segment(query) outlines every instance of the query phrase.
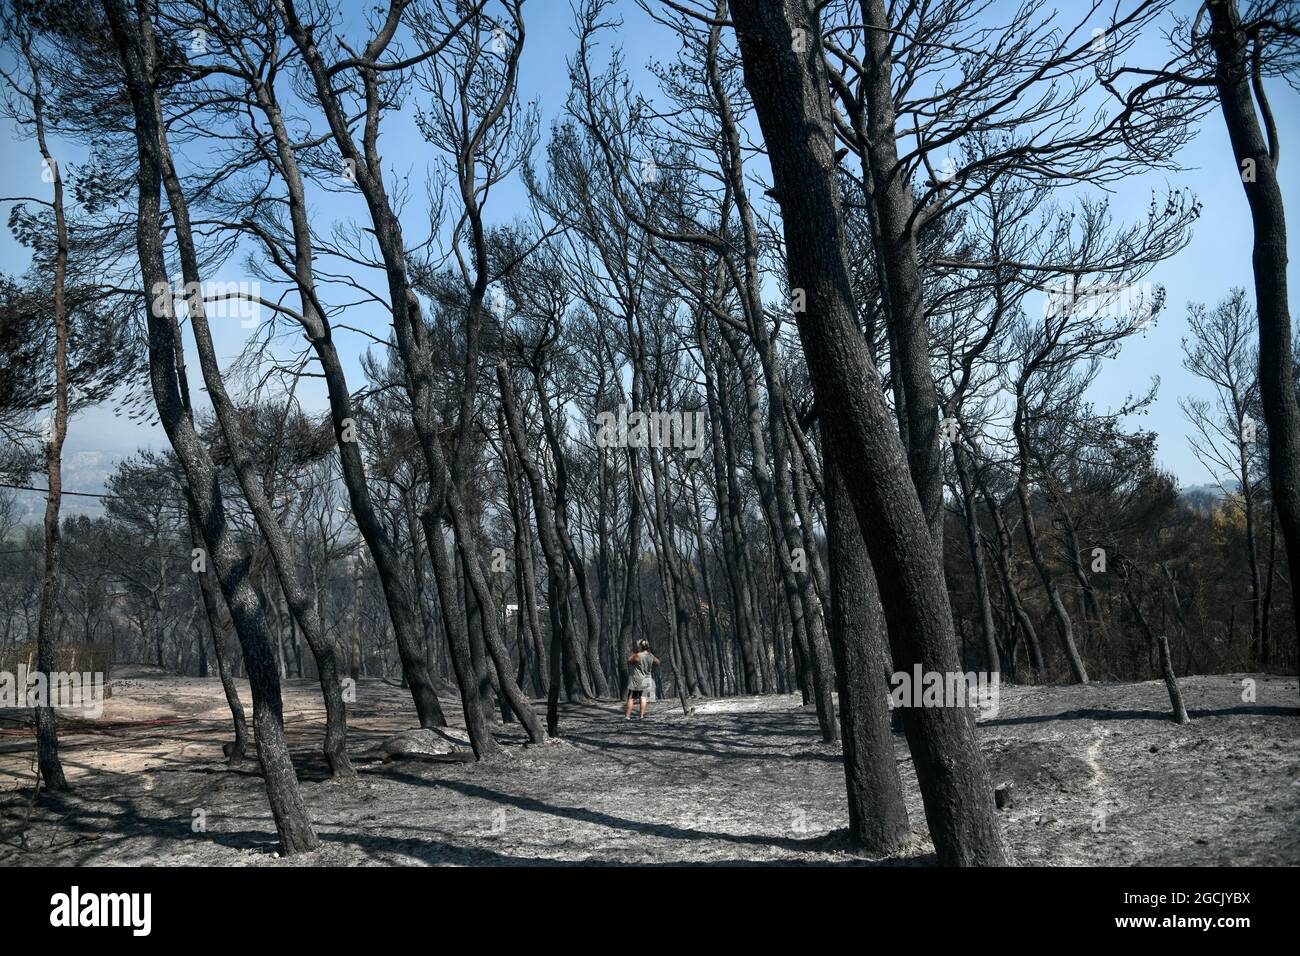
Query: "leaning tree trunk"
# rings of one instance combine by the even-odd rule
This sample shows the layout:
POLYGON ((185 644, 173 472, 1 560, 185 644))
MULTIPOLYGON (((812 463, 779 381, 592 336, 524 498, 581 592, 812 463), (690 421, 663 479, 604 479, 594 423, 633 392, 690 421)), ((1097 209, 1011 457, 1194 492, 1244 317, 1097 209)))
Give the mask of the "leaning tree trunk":
POLYGON ((1029 451, 1027 440, 1023 433, 1023 418, 1018 406, 1014 427, 1021 461, 1016 484, 1016 492, 1022 513, 1024 534, 1031 559, 1038 573, 1048 600, 1067 661, 1074 679, 1077 683, 1088 683, 1088 677, 1085 666, 1074 641, 1072 624, 1041 547, 1029 489, 1028 467, 1029 451))
MULTIPOLYGON (((1277 174, 1278 147, 1275 126, 1258 78, 1252 95, 1248 42, 1235 0, 1211 0, 1207 5, 1211 21, 1210 40, 1216 59, 1215 81, 1227 130, 1252 217, 1254 240, 1252 255, 1259 334, 1259 377, 1261 398, 1269 439, 1269 462, 1271 486, 1287 550, 1293 594, 1300 594, 1300 411, 1295 390, 1291 324, 1287 292, 1287 243, 1284 202, 1277 174), (1256 99, 1268 126, 1268 139, 1261 128, 1256 99)), ((1296 618, 1297 639, 1300 644, 1300 617, 1296 618)))
MULTIPOLYGON (((1041 673, 1044 667, 1041 645, 1035 628, 1020 598, 1019 589, 1014 579, 1012 562, 1013 546, 1011 534, 1001 509, 986 484, 981 479, 979 486, 994 524, 998 545, 995 553, 996 561, 1009 607, 1015 623, 1025 635, 1029 648, 1031 667, 1037 673, 1041 673)), ((1009 654, 1014 664, 1015 653, 1009 654)))
POLYGON ((1119 568, 1126 598, 1141 628, 1156 651, 1161 672, 1170 700, 1173 719, 1180 724, 1189 724, 1191 719, 1185 707, 1172 665, 1167 636, 1163 634, 1157 634, 1144 613, 1132 587, 1128 562, 1122 560, 1119 568))
POLYGON ((885 622, 873 571, 842 474, 829 457, 825 464, 827 527, 831 590, 830 637, 835 659, 851 838, 866 851, 884 856, 899 849, 911 833, 894 751, 887 697, 889 689, 882 666, 885 622))
MULTIPOLYGON (((818 26, 805 0, 731 0, 730 5, 744 67, 744 76, 765 138, 781 211, 790 288, 805 290, 807 311, 795 314, 815 396, 834 460, 839 464, 875 569, 896 665, 952 674, 960 671, 942 566, 875 368, 858 327, 844 245, 835 157, 836 145, 818 26), (810 41, 800 50, 790 40, 799 29, 810 41)), ((1008 858, 995 815, 993 797, 969 707, 905 707, 903 718, 938 859, 944 865, 1003 864, 1008 858)))
POLYGON ((158 126, 152 98, 153 81, 141 32, 150 28, 146 20, 133 21, 122 0, 105 0, 104 6, 120 59, 134 115, 135 135, 139 160, 136 241, 144 287, 152 301, 146 310, 151 387, 161 423, 183 469, 196 506, 198 522, 241 643, 253 695, 255 737, 264 780, 282 851, 287 855, 314 849, 319 844, 301 797, 284 732, 281 694, 262 606, 248 579, 248 556, 240 553, 226 518, 217 471, 184 409, 177 386, 176 349, 170 290, 161 237, 160 189, 162 173, 158 126))
MULTIPOLYGON (((273 568, 293 621, 303 633, 315 660, 325 708, 324 756, 334 777, 355 776, 346 748, 346 711, 333 644, 327 639, 313 603, 298 578, 288 539, 255 467, 237 409, 226 389, 207 319, 187 200, 174 167, 159 100, 154 100, 158 118, 159 155, 186 289, 189 318, 199 357, 199 365, 231 459, 239 486, 265 541, 273 568)), ((286 672, 281 630, 277 629, 276 650, 282 679, 286 672)))
MULTIPOLYGON (((421 727, 443 727, 447 723, 429 674, 426 655, 415 655, 417 627, 414 609, 419 597, 413 599, 405 581, 403 564, 376 513, 367 485, 363 458, 355 434, 355 421, 351 392, 333 341, 329 319, 317 299, 314 275, 314 250, 305 191, 295 149, 270 83, 257 83, 254 88, 255 99, 266 116, 274 140, 279 167, 286 186, 294 255, 293 271, 303 309, 298 319, 320 363, 327 390, 331 418, 340 458, 340 470, 356 525, 372 556, 390 617, 406 684, 411 693, 421 727)), ((352 654, 351 675, 355 681, 359 675, 359 654, 352 654)))

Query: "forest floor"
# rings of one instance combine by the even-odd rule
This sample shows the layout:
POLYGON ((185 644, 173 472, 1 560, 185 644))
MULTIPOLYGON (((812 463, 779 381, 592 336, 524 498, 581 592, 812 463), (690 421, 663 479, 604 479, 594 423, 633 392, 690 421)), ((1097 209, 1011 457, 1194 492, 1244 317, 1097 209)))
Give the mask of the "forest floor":
MULTIPOLYGON (((904 853, 880 862, 853 855, 844 836, 846 809, 839 747, 819 743, 815 714, 788 695, 699 701, 687 717, 672 700, 659 701, 645 721, 624 722, 617 704, 562 705, 560 743, 532 748, 516 724, 499 728, 505 755, 483 764, 408 757, 385 763, 371 752, 385 739, 412 726, 410 698, 393 683, 363 678, 349 712, 350 746, 359 775, 347 783, 329 780, 317 747, 322 724, 318 687, 311 681, 288 681, 284 692, 287 731, 322 848, 291 860, 280 860, 255 754, 238 769, 226 768, 220 746, 233 737, 219 680, 176 677, 144 666, 115 669, 111 695, 99 719, 64 722, 60 749, 73 790, 31 801, 32 747, 29 712, 0 711, 0 865, 270 865, 644 863, 763 864, 932 864, 934 860, 906 743, 894 736, 915 837, 904 853)), ((998 714, 979 720, 980 738, 995 784, 1012 783, 1015 806, 998 812, 1015 857, 1020 863, 1055 865, 1300 865, 1300 718, 1296 679, 1265 675, 1194 676, 1180 681, 1192 724, 1173 724, 1163 683, 1002 687, 998 714), (1258 699, 1243 704, 1242 681, 1255 680, 1258 699)), ((460 724, 458 701, 442 701, 452 725, 460 724)), ((239 682, 250 715, 247 682, 239 682)))

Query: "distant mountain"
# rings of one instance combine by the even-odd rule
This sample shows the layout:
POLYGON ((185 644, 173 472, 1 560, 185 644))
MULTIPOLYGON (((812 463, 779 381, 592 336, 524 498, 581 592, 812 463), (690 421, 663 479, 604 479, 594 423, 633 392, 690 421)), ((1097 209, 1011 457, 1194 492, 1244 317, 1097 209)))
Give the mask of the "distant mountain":
MULTIPOLYGON (((1215 483, 1205 483, 1200 485, 1186 486, 1180 489, 1179 494, 1180 500, 1190 508, 1204 515, 1210 515, 1217 503, 1224 499, 1224 488, 1215 483)), ((1224 482, 1225 487, 1235 490, 1239 483, 1233 482, 1224 482)))
MULTIPOLYGON (((1184 486, 1179 489, 1179 495, 1184 497, 1205 494, 1217 499, 1224 497, 1224 490, 1217 483, 1206 483, 1202 484, 1184 486)), ((1235 490, 1239 486, 1239 482, 1225 482, 1226 486, 1231 490, 1235 490)))

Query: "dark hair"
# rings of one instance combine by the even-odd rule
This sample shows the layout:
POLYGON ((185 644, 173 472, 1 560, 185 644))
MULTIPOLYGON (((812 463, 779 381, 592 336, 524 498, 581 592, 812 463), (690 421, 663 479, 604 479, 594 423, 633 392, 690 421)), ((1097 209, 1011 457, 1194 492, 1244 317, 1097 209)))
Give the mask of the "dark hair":
POLYGON ((648 651, 650 646, 648 640, 643 639, 639 643, 639 649, 648 651))

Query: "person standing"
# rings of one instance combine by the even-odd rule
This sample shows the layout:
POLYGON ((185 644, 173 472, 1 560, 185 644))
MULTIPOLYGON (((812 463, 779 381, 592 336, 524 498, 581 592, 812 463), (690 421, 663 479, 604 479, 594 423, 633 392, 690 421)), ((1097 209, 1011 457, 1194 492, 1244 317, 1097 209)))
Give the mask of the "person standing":
POLYGON ((639 702, 639 719, 644 719, 648 698, 653 682, 652 667, 660 663, 659 659, 652 654, 647 640, 641 640, 635 653, 628 658, 629 672, 625 712, 625 720, 630 720, 634 702, 639 702))

